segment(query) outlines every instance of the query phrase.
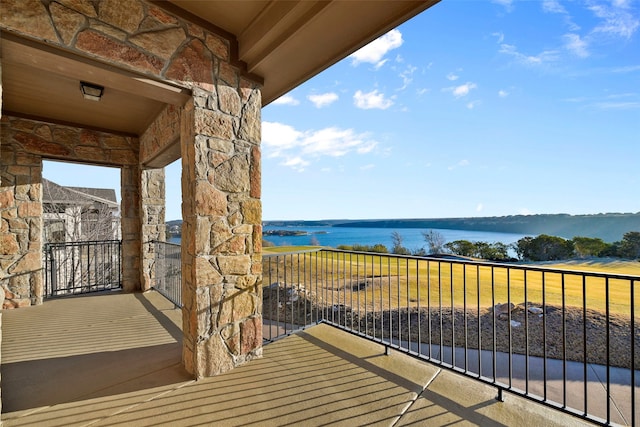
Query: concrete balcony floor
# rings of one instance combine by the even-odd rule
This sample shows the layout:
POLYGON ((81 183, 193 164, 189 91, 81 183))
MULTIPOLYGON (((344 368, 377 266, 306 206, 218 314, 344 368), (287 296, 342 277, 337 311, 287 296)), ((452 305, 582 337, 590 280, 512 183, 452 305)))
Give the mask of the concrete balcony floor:
POLYGON ((264 346, 264 357, 218 377, 194 381, 181 367, 181 313, 156 292, 142 294, 107 293, 53 300, 40 306, 3 312, 2 373, 3 426, 138 426, 253 425, 266 426, 373 425, 396 426, 415 425, 550 426, 588 425, 584 421, 518 397, 505 393, 505 402, 497 402, 494 388, 393 351, 386 357, 383 347, 325 325, 319 325, 264 346))

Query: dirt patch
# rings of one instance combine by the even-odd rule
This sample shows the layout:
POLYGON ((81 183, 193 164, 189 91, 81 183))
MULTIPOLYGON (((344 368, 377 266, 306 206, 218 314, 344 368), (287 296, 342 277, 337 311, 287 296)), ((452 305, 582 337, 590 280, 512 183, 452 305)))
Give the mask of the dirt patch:
MULTIPOLYGON (((490 309, 481 309, 478 317, 478 310, 455 308, 430 309, 404 308, 362 316, 359 320, 361 330, 376 330, 376 335, 380 337, 380 327, 392 323, 393 338, 416 341, 448 346, 452 345, 477 349, 494 350, 504 352, 537 356, 583 362, 585 353, 584 338, 586 334, 586 362, 606 365, 608 360, 610 365, 629 368, 631 364, 631 318, 618 315, 610 315, 608 321, 605 314, 588 308, 584 314, 582 308, 566 307, 564 311, 559 306, 546 306, 543 314, 525 314, 524 304, 518 304, 511 313, 511 317, 502 320, 490 309), (607 347, 607 323, 609 332, 607 347)), ((640 369, 640 330, 635 329, 635 369, 640 369)), ((358 326, 357 313, 353 313, 354 321, 358 326)))
POLYGON ((305 326, 317 321, 321 317, 322 302, 315 292, 308 290, 302 285, 293 285, 287 286, 277 283, 271 285, 263 288, 263 317, 266 319, 295 325, 300 327, 305 326))

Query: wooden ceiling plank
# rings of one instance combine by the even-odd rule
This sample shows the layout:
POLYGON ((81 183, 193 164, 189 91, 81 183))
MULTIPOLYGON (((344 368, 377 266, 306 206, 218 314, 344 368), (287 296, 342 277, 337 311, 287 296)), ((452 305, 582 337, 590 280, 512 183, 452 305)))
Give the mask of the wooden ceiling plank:
POLYGON ((245 53, 242 57, 243 62, 247 63, 247 70, 252 73, 259 68, 260 64, 269 56, 273 54, 284 46, 286 42, 302 31, 328 7, 332 3, 324 1, 317 1, 315 2, 309 2, 297 3, 295 8, 291 8, 290 12, 278 21, 274 22, 278 15, 273 15, 264 17, 272 22, 273 29, 267 36, 263 35, 262 39, 257 38, 260 34, 253 35, 254 40, 240 40, 241 53, 245 44, 253 44, 253 48, 245 53))
POLYGON ((183 105, 190 97, 190 91, 186 89, 130 72, 57 49, 35 43, 3 33, 2 43, 3 63, 12 63, 26 65, 42 70, 43 72, 60 74, 72 78, 114 88, 138 96, 173 105, 183 105))

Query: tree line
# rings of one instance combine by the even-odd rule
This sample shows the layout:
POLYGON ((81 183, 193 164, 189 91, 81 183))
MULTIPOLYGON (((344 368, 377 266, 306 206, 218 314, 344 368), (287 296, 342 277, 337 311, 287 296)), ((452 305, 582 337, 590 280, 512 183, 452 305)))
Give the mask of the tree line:
POLYGON ((458 240, 447 242, 441 234, 434 230, 422 231, 426 246, 412 251, 403 245, 403 237, 399 232, 393 231, 391 235, 392 245, 390 251, 384 244, 368 245, 340 245, 337 249, 379 253, 389 253, 403 255, 424 256, 438 254, 449 254, 495 261, 550 261, 568 259, 576 257, 614 257, 630 259, 640 259, 640 232, 632 231, 625 233, 620 241, 608 243, 599 238, 585 237, 576 237, 570 239, 542 234, 535 237, 527 236, 512 244, 507 244, 500 242, 493 242, 458 240), (517 258, 512 257, 509 252, 515 252, 517 258))

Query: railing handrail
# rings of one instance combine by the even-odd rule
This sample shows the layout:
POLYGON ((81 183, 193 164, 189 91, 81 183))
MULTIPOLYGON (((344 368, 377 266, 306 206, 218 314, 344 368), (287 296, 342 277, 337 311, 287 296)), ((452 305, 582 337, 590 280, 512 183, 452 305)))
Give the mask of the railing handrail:
MULTIPOLYGON (((520 261, 517 263, 500 262, 481 260, 464 260, 460 259, 429 256, 404 255, 388 253, 366 252, 336 249, 330 248, 321 248, 316 250, 292 252, 286 254, 314 252, 331 252, 372 256, 377 256, 388 257, 411 260, 422 260, 436 262, 445 262, 455 264, 484 266, 488 267, 509 268, 519 270, 534 271, 550 273, 559 273, 584 275, 592 277, 608 278, 626 280, 640 281, 640 275, 636 275, 604 272, 599 272, 538 266, 527 264, 520 264, 527 261, 520 261)), ((281 255, 279 254, 270 254, 266 256, 281 255)))
POLYGON ((149 243, 153 243, 153 244, 157 243, 169 245, 174 246, 181 246, 181 244, 179 243, 170 242, 153 239, 154 240, 150 240, 149 243))
POLYGON ((60 242, 47 242, 43 244, 46 246, 61 246, 59 247, 68 246, 86 245, 97 244, 107 244, 120 243, 123 241, 120 239, 113 239, 109 240, 92 240, 82 241, 60 242))

